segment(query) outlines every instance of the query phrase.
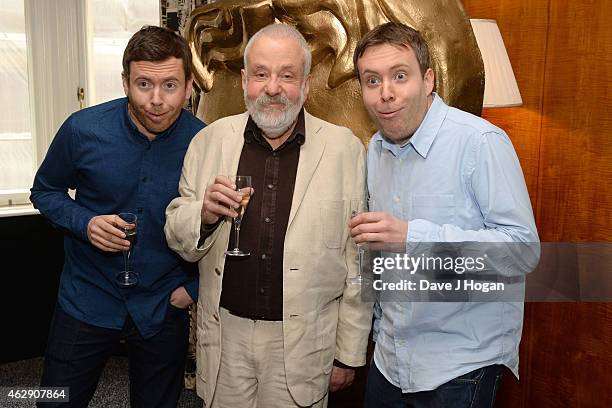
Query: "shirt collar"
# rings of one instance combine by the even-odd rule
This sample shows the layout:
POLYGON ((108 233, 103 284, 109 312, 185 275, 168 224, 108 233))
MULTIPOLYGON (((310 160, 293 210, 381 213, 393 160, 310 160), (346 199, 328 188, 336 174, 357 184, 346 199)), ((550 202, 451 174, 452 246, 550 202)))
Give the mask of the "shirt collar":
MULTIPOLYGON (((296 126, 289 137, 278 150, 295 141, 300 145, 303 145, 305 141, 305 122, 304 107, 300 111, 296 120, 296 126)), ((254 142, 264 146, 269 146, 261 131, 250 115, 249 116, 244 133, 245 142, 250 143, 254 142)))
POLYGON ((403 145, 397 145, 390 142, 383 137, 381 132, 379 131, 374 135, 372 140, 396 155, 400 154, 408 145, 412 145, 417 153, 425 159, 444 120, 448 111, 448 107, 437 94, 433 91, 433 101, 426 114, 423 120, 411 138, 403 145))

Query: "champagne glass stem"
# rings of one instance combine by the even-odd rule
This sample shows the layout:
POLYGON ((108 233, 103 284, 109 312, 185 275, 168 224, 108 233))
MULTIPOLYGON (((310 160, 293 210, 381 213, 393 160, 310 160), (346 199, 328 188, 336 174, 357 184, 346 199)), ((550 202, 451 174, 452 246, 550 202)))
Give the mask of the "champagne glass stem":
POLYGON ((129 251, 123 251, 124 260, 124 264, 126 273, 127 273, 129 264, 129 251))
POLYGON ((235 247, 234 251, 238 252, 239 250, 239 240, 240 228, 240 224, 239 222, 235 222, 234 224, 235 234, 235 247))

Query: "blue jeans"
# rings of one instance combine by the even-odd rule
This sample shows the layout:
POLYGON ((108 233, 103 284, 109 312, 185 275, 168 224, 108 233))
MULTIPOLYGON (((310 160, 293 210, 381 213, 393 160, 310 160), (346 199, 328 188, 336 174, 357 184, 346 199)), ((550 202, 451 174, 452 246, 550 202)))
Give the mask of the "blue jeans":
POLYGON ((412 393, 402 393, 400 388, 396 387, 387 380, 372 362, 367 379, 364 407, 369 408, 486 408, 493 407, 497 390, 503 373, 503 366, 499 365, 486 366, 456 378, 440 386, 434 390, 412 393))
POLYGON ((69 387, 69 402, 60 404, 56 403, 38 403, 37 407, 87 407, 96 389, 99 378, 108 359, 116 349, 121 339, 125 339, 127 346, 129 362, 130 394, 130 407, 153 407, 176 408, 184 382, 184 367, 188 342, 189 328, 189 312, 169 305, 162 330, 151 338, 144 339, 139 333, 129 316, 123 330, 108 329, 90 325, 73 318, 57 307, 51 325, 45 356, 41 383, 41 387, 69 387))

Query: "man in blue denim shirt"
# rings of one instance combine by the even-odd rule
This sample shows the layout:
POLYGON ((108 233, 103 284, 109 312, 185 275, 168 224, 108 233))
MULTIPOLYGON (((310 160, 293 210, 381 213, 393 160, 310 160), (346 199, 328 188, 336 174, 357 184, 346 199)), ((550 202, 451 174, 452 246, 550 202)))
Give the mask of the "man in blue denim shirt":
POLYGON ((31 200, 44 216, 64 231, 65 262, 61 278, 57 307, 50 329, 41 384, 46 387, 69 387, 69 403, 61 406, 86 407, 93 395, 105 363, 122 338, 127 342, 130 364, 130 406, 145 407, 175 407, 181 392, 189 329, 188 306, 198 299, 198 279, 196 267, 181 260, 167 246, 163 230, 166 206, 178 193, 178 184, 184 155, 191 140, 205 125, 182 107, 192 90, 191 53, 185 40, 166 28, 145 26, 130 39, 123 56, 123 86, 127 97, 82 110, 70 116, 57 133, 44 161, 37 173, 31 193, 31 200), (117 284, 116 275, 124 269, 122 252, 131 246, 121 228, 126 224, 116 215, 123 212, 137 214, 137 238, 130 255, 132 269, 139 275, 135 286, 123 287, 117 284), (76 189, 75 200, 68 195, 68 189, 76 189))
MULTIPOLYGON (((401 243, 409 249, 417 244, 451 242, 522 243, 528 249, 517 256, 503 257, 501 267, 511 275, 524 276, 537 262, 539 255, 538 237, 528 194, 518 159, 507 135, 500 129, 480 118, 447 106, 434 91, 434 74, 430 67, 427 45, 417 31, 398 23, 387 23, 372 30, 358 44, 354 58, 365 106, 379 130, 370 141, 368 152, 368 186, 371 202, 370 212, 358 215, 351 222, 351 234, 358 243, 401 243)), ((504 302, 413 302, 381 301, 380 296, 375 305, 374 339, 376 344, 366 392, 366 407, 491 407, 504 365, 518 376, 518 351, 522 327, 523 305, 520 299, 504 302)))

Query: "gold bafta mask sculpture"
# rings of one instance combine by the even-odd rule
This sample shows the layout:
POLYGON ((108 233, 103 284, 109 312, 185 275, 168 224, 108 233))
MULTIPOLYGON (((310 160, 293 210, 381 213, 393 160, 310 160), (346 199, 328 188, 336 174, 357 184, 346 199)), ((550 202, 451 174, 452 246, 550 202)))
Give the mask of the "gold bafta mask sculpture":
POLYGON ((311 86, 306 108, 312 114, 336 124, 348 127, 365 143, 376 130, 362 105, 359 83, 354 75, 352 58, 355 47, 362 36, 377 25, 390 21, 402 22, 420 31, 428 42, 432 67, 436 77, 436 91, 450 105, 480 115, 484 88, 484 68, 469 20, 459 0, 326 0, 322 1, 302 0, 222 0, 194 9, 185 32, 194 56, 194 78, 202 92, 196 104, 198 116, 208 123, 222 117, 246 111, 240 77, 240 70, 243 66, 243 53, 249 38, 262 27, 275 22, 291 23, 304 35, 312 50, 311 86))

